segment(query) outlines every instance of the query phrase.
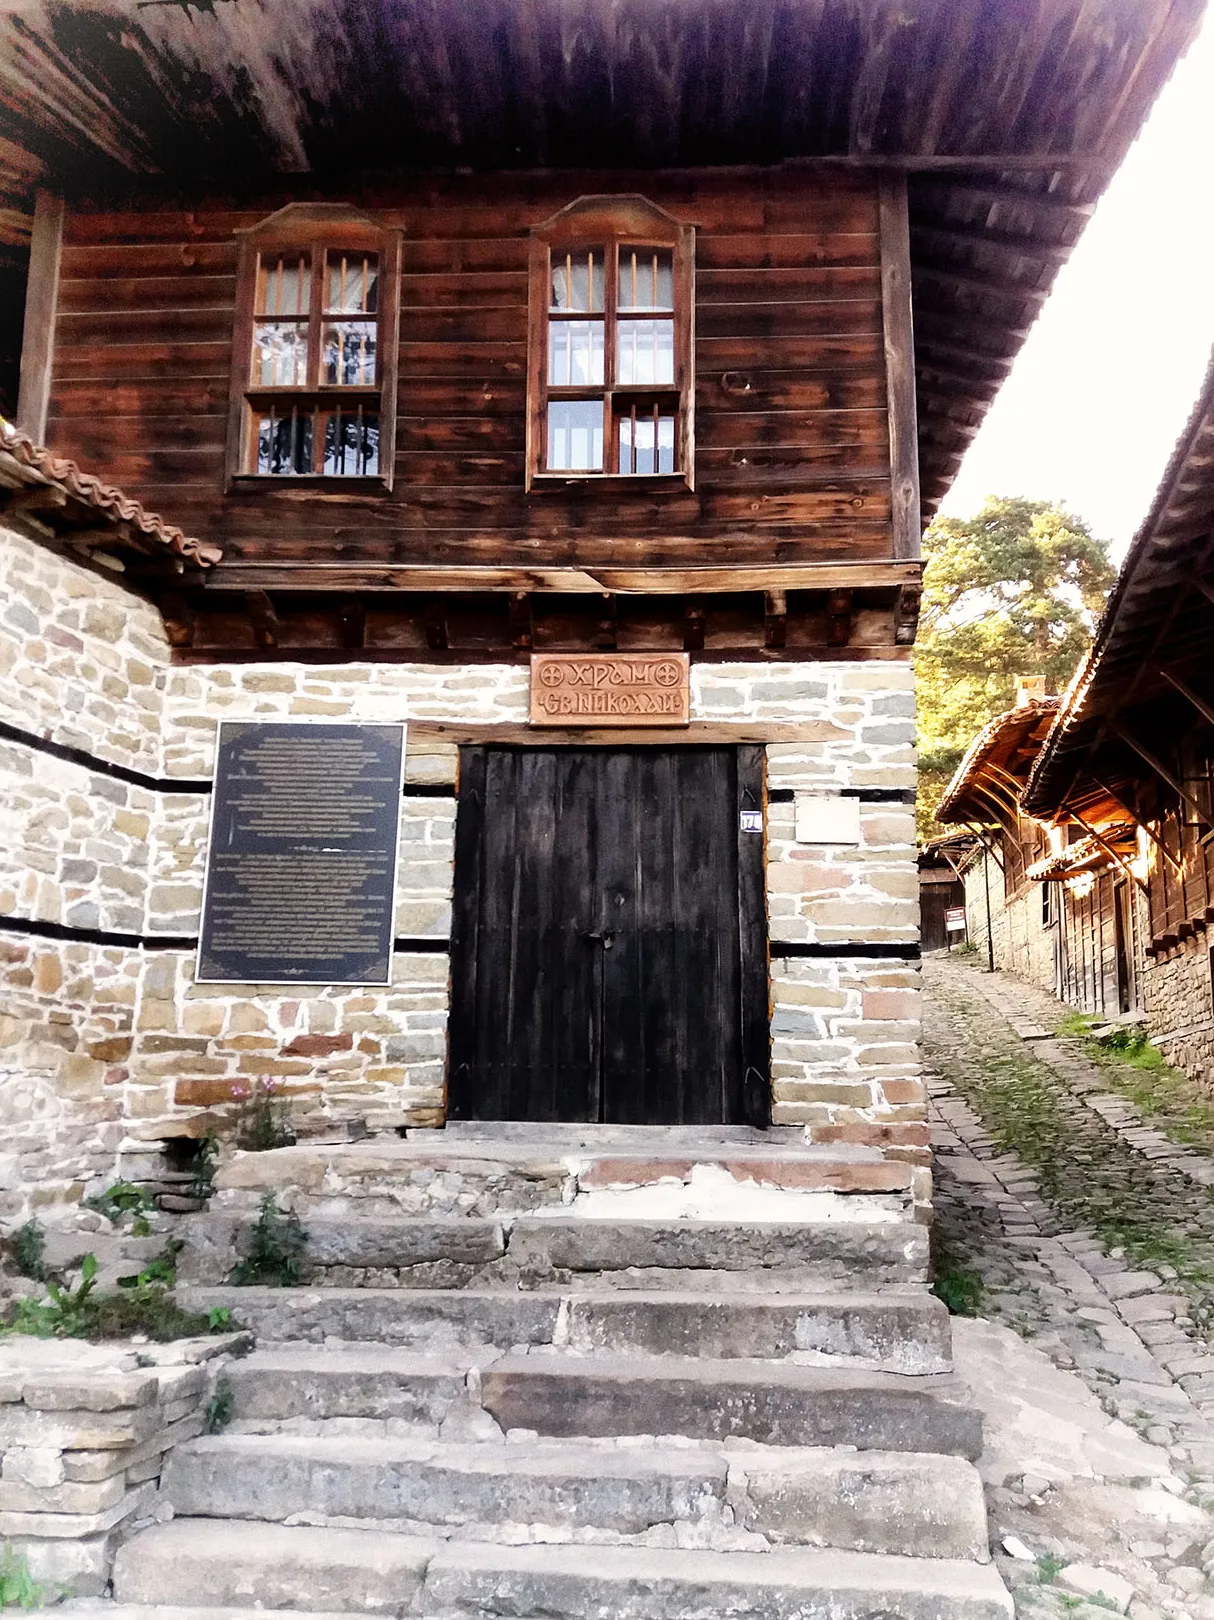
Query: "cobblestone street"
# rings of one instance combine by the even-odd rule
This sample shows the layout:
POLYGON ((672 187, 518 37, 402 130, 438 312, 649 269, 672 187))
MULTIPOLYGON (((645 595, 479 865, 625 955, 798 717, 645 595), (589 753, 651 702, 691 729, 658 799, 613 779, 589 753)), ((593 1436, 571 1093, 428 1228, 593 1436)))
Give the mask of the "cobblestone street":
MULTIPOLYGON (((1095 1397, 1114 1423, 1105 1435, 1142 1438, 1142 1457, 1093 1470, 1104 1490, 1079 1489, 1065 1467, 1017 1476, 994 1463, 986 1472, 995 1537, 1021 1538, 1038 1563, 1004 1559, 1005 1573, 1023 1612, 1075 1604, 1051 1585, 1055 1563, 1083 1556, 1124 1577, 1135 1592, 1129 1611, 1214 1617, 1214 1444, 1214 1355, 1208 1342, 1214 1294, 1214 1161, 1169 1139, 1111 1087, 1110 1070, 1087 1057, 1081 1041, 1053 1033, 1068 1009, 1037 989, 1002 974, 986 974, 976 958, 937 954, 926 959, 925 1048, 937 1182, 938 1286, 954 1307, 1010 1329, 1067 1376, 1051 1387, 1080 1411, 1095 1397)), ((993 1332, 958 1322, 961 1346, 969 1332, 993 1332)), ((1017 1354, 1005 1338, 995 1358, 1017 1354)))

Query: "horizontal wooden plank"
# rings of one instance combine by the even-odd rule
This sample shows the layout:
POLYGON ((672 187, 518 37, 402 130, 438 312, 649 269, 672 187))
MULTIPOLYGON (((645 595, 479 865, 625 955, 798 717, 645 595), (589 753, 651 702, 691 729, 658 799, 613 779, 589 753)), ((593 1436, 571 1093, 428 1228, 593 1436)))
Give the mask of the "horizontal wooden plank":
POLYGON ((763 523, 814 523, 818 521, 854 517, 885 521, 890 515, 890 494, 888 480, 873 479, 862 484, 845 484, 837 489, 764 490, 748 492, 706 489, 702 497, 702 511, 706 518, 763 523))
POLYGON ((169 276, 188 278, 196 274, 235 274, 238 255, 238 240, 230 238, 217 242, 183 241, 154 242, 145 240, 99 246, 64 246, 61 262, 61 287, 69 281, 110 277, 169 276))
POLYGON ((814 264, 865 265, 879 264, 879 237, 873 232, 833 232, 817 231, 780 234, 765 232, 738 234, 703 232, 696 235, 696 273, 714 270, 741 270, 751 268, 792 268, 814 264))
POLYGON ((853 369, 864 368, 884 374, 881 322, 877 313, 870 324, 851 332, 814 334, 806 336, 791 335, 785 332, 743 338, 697 335, 696 350, 697 371, 742 369, 748 371, 761 368, 853 369))
POLYGON ((205 415, 226 409, 229 393, 229 379, 227 374, 207 381, 171 378, 119 383, 106 380, 74 380, 56 375, 51 402, 51 420, 67 422, 82 416, 90 418, 101 415, 111 415, 120 420, 131 418, 144 420, 181 412, 205 415))
POLYGON ((888 419, 884 408, 839 410, 739 410, 728 406, 719 410, 697 409, 696 420, 697 460, 702 450, 791 446, 807 449, 819 446, 841 448, 882 445, 888 450, 888 419))
POLYGON ((140 490, 149 485, 162 485, 172 479, 179 492, 199 486, 221 490, 224 482, 224 444, 222 440, 193 448, 164 448, 158 443, 152 448, 135 448, 139 440, 122 448, 80 435, 65 435, 55 443, 56 453, 69 456, 90 471, 115 484, 126 493, 138 496, 140 490))
POLYGON ((698 309, 720 304, 789 303, 833 298, 880 297, 880 265, 817 266, 808 265, 802 267, 719 269, 697 268, 695 294, 698 309))
POLYGON ((501 379, 525 377, 527 360, 525 334, 506 341, 434 341, 422 335, 421 331, 409 334, 402 331, 399 352, 399 371, 401 376, 430 379, 501 379))
POLYGON ((403 269, 405 274, 426 273, 527 271, 530 247, 529 236, 522 234, 482 238, 449 238, 442 236, 421 237, 407 231, 403 241, 403 269))
POLYGON ((96 414, 88 416, 57 416, 50 419, 48 436, 59 447, 69 443, 76 447, 66 453, 97 468, 98 463, 123 454, 174 451, 207 451, 222 447, 226 438, 227 414, 213 413, 192 415, 158 415, 151 417, 96 414))
POLYGON ((444 273, 403 275, 401 279, 401 310, 442 307, 526 308, 528 301, 528 278, 526 272, 480 272, 455 271, 444 273))
POLYGON ((883 408, 885 404, 885 384, 883 375, 859 373, 834 374, 809 371, 736 370, 720 374, 698 375, 696 391, 697 404, 716 411, 749 412, 839 410, 883 408))
POLYGON ((65 221, 64 242, 67 247, 107 247, 121 244, 215 242, 231 245, 234 232, 255 225, 270 209, 234 211, 226 209, 181 211, 169 208, 83 211, 68 209, 65 221))
POLYGON ((95 315, 102 310, 108 316, 125 313, 219 310, 225 312, 230 323, 235 307, 236 283, 235 274, 196 274, 190 275, 124 277, 60 280, 59 314, 75 316, 95 315))
POLYGON ((80 347, 99 347, 105 343, 119 349, 133 345, 218 342, 231 339, 234 308, 229 304, 220 308, 189 308, 112 310, 107 305, 81 312, 65 311, 59 315, 56 324, 56 351, 66 356, 80 347))
POLYGON ((231 358, 231 338, 227 342, 159 343, 87 345, 72 349, 57 349, 55 368, 56 385, 67 380, 111 381, 120 382, 148 379, 167 379, 178 385, 197 380, 222 380, 225 393, 229 385, 231 358))
POLYGON ((822 333, 871 332, 880 321, 880 301, 860 297, 853 299, 828 299, 781 303, 762 302, 713 305, 697 304, 696 339, 717 337, 774 338, 822 333))

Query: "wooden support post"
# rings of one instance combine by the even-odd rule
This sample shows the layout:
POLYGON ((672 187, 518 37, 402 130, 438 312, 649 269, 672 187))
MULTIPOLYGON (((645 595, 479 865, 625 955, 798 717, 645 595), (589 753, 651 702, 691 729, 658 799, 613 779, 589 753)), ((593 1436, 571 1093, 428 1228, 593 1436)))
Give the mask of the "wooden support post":
POLYGON ((444 651, 448 649, 449 643, 448 629, 442 597, 430 597, 427 602, 424 612, 424 624, 427 647, 433 651, 444 651))
POLYGON ((917 558, 920 554, 921 526, 916 393, 911 292, 909 220, 907 182, 904 174, 882 173, 878 179, 883 326, 890 453, 893 555, 898 558, 917 558))
POLYGON ((787 593, 782 590, 770 590, 765 592, 764 645, 766 649, 776 651, 784 649, 786 645, 787 619, 787 593))
POLYGON ((533 619, 530 593, 523 591, 512 592, 509 601, 510 644, 517 650, 530 651, 533 645, 533 619))
POLYGON ((354 597, 346 601, 344 599, 339 610, 341 625, 341 637, 343 649, 360 652, 365 646, 367 612, 365 603, 360 597, 354 597))
POLYGON ((1122 870, 1132 881, 1145 890, 1148 886, 1145 881, 1138 877, 1124 859, 1102 835, 1097 828, 1085 821, 1073 808, 1066 812, 1089 836, 1093 837, 1103 850, 1122 870))
POLYGON ((1110 729, 1148 764, 1176 793, 1206 827, 1214 827, 1207 812, 1166 767, 1122 726, 1114 720, 1109 720, 1110 729))
POLYGON ((613 594, 604 594, 596 632, 596 647, 602 651, 615 651, 618 644, 617 598, 613 594))
POLYGON ((245 604, 253 625, 255 639, 258 646, 268 649, 275 649, 278 644, 279 623, 275 607, 268 593, 261 591, 250 591, 245 593, 245 604))
POLYGON ((898 589, 894 610, 894 645, 913 645, 917 631, 922 592, 920 586, 903 584, 898 589))
POLYGON ((16 422, 20 430, 39 445, 45 442, 53 365, 54 341, 65 208, 62 199, 40 189, 36 195, 27 284, 16 422))
POLYGON ((705 638, 705 609, 698 599, 690 598, 685 601, 683 623, 683 647, 685 651, 693 652, 703 650, 705 638))
POLYGON ((852 623, 853 593, 849 590, 836 590, 829 593, 827 600, 827 644, 831 647, 842 647, 849 645, 852 623))
POLYGON ((193 646, 195 634, 195 612, 187 597, 177 591, 163 592, 159 598, 159 605, 170 646, 174 648, 193 646))

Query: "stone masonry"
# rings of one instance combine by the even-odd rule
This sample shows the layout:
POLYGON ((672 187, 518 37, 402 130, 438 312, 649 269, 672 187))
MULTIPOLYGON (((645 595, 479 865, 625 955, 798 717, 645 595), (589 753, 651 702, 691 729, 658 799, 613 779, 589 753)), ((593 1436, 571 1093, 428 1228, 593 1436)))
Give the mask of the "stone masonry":
MULTIPOLYGON (((8 1136, 0 1157, 0 1212, 15 1217, 34 1202, 74 1201, 96 1180, 133 1169, 163 1137, 202 1132, 256 1081, 275 1081, 305 1130, 356 1115, 375 1128, 442 1123, 457 748, 410 734, 402 815, 397 933, 414 944, 396 955, 390 988, 195 985, 191 941, 198 931, 209 804, 217 721, 234 718, 525 723, 528 673, 523 665, 445 667, 417 664, 173 666, 157 613, 113 582, 7 532, 0 539, 0 719, 16 731, 81 751, 81 761, 51 757, 22 738, 0 740, 0 920, 13 919, 0 936, 0 1094, 8 1136), (135 783, 93 767, 93 761, 142 775, 135 783), (24 923, 49 925, 52 937, 29 933, 24 923)), ((805 1125, 812 1139, 875 1142, 904 1157, 926 1160, 924 1100, 919 1074, 919 971, 903 957, 781 956, 780 944, 915 944, 918 920, 912 807, 864 793, 914 790, 913 671, 902 662, 693 666, 692 718, 781 728, 768 748, 768 901, 772 942, 772 1051, 775 1122, 805 1125), (798 843, 798 796, 860 798, 859 843, 798 843)))

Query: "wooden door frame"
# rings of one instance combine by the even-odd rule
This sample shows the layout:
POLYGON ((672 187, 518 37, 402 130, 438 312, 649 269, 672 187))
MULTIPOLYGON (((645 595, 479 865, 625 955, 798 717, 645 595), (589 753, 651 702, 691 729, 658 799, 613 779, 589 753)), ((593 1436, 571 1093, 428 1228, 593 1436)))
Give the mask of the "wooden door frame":
MULTIPOLYGON (((687 738, 687 746, 732 748, 737 763, 737 904, 739 960, 739 1029, 744 1123, 764 1128, 771 1123, 770 954, 766 888, 767 806, 765 745, 719 743, 687 738), (742 831, 743 798, 762 814, 762 833, 742 831)), ((475 1029, 479 926, 483 872, 484 798, 488 752, 496 747, 562 752, 577 749, 579 744, 536 738, 534 742, 503 744, 481 743, 460 745, 457 784, 450 966, 448 1045, 444 1102, 447 1119, 473 1118, 469 1063, 455 1061, 460 1054, 453 1038, 454 1029, 475 1029)), ((649 744, 630 741, 619 745, 630 753, 649 744)), ((651 745, 665 750, 672 745, 665 738, 651 745)))

